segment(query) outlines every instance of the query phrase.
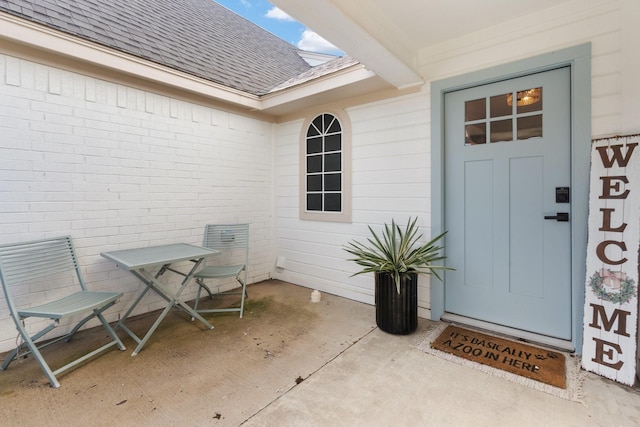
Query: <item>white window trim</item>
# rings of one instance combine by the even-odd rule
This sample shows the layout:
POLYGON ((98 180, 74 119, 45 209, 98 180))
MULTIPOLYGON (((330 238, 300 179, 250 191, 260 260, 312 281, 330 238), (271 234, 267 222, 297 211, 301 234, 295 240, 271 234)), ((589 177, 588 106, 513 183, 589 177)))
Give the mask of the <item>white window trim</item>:
POLYGON ((299 211, 300 219, 307 220, 333 222, 341 222, 350 223, 352 219, 352 186, 351 135, 352 131, 351 127, 351 123, 346 112, 342 110, 324 110, 311 115, 304 122, 300 132, 299 143, 299 211), (340 122, 342 129, 342 212, 319 212, 306 210, 306 141, 307 131, 310 125, 315 118, 323 114, 330 114, 336 117, 340 122))

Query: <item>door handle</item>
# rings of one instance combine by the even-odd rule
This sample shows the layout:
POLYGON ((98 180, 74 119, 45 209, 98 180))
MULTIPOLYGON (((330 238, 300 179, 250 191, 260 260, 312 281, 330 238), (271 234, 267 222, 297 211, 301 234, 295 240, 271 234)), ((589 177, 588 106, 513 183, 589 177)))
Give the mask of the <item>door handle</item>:
POLYGON ((547 220, 556 220, 559 222, 568 222, 569 220, 569 213, 565 212, 559 212, 554 216, 546 216, 545 214, 544 219, 547 220))

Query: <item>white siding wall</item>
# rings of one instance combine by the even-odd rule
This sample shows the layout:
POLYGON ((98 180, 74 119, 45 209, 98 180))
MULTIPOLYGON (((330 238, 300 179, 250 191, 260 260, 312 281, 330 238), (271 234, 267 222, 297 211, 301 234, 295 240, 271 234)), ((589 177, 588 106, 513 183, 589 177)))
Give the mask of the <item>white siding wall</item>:
MULTIPOLYGON (((282 124, 277 131, 276 208, 279 255, 287 258, 286 268, 277 270, 278 277, 300 285, 318 289, 369 303, 373 302, 373 278, 369 276, 348 277, 356 270, 356 266, 346 261, 348 254, 341 250, 341 245, 352 238, 362 239, 368 235, 366 223, 379 230, 382 223, 393 218, 403 221, 410 215, 418 215, 426 236, 430 236, 430 99, 430 82, 590 42, 592 46, 592 136, 640 132, 640 82, 637 71, 640 66, 640 45, 637 32, 637 22, 640 17, 640 2, 633 0, 578 0, 495 27, 421 51, 420 69, 426 83, 421 93, 347 109, 353 128, 353 224, 337 224, 298 220, 298 149, 301 121, 282 124)), ((422 278, 419 293, 420 315, 427 316, 429 307, 429 278, 422 278)))
MULTIPOLYGON (((299 220, 299 178, 298 159, 302 120, 280 125, 277 132, 276 179, 276 202, 278 255, 286 258, 285 268, 276 270, 277 277, 293 283, 373 304, 374 284, 372 275, 351 276, 357 269, 355 263, 345 261, 349 256, 341 247, 348 241, 355 238, 363 242, 369 236, 368 223, 377 231, 393 219, 405 225, 409 216, 418 216, 425 236, 429 238, 430 206, 430 160, 427 98, 423 92, 346 109, 352 124, 353 214, 351 224, 299 220)), ((428 278, 421 278, 420 306, 428 307, 428 278)))
POLYGON ((640 94, 640 81, 637 70, 640 65, 640 45, 638 41, 637 22, 640 17, 640 3, 635 0, 580 0, 561 5, 529 16, 524 16, 493 28, 456 39, 422 51, 420 64, 421 74, 431 81, 454 76, 589 42, 592 42, 592 133, 593 137, 626 133, 637 133, 640 129, 640 103, 636 102, 640 94))
MULTIPOLYGON (((201 244, 204 225, 210 222, 249 222, 251 226, 250 283, 270 278, 272 267, 272 169, 271 124, 7 56, 0 56, 0 244, 68 234, 73 237, 86 279, 91 289, 109 289, 126 292, 120 302, 108 311, 107 320, 114 320, 126 309, 140 287, 135 278, 99 255, 104 251, 178 242, 201 244)), ((0 352, 15 346, 16 331, 4 303, 4 295, 0 295, 0 352)), ((148 294, 135 312, 142 313, 162 307, 165 301, 148 294)), ((182 278, 168 273, 163 277, 177 282, 182 278)), ((195 286, 185 294, 189 298, 195 295, 195 286)))

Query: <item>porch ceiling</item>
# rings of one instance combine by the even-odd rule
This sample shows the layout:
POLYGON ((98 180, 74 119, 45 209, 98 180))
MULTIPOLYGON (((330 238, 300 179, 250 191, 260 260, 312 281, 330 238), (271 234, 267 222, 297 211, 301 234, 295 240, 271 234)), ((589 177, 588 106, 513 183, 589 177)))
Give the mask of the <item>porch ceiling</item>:
POLYGON ((571 0, 429 0, 406 0, 401 2, 386 0, 313 0, 302 2, 295 0, 271 0, 271 2, 371 69, 378 75, 398 88, 421 84, 422 80, 418 68, 420 50, 446 41, 506 22, 539 10, 549 8, 571 0))

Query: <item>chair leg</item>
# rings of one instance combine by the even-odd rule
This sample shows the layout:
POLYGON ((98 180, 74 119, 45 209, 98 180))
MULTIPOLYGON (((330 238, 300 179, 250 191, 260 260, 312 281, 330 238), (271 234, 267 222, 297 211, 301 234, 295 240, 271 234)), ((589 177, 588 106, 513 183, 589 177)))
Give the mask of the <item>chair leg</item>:
POLYGON ((243 318, 243 315, 245 300, 247 294, 246 293, 246 286, 243 282, 243 290, 241 293, 241 297, 240 314, 240 318, 243 318))
POLYGON ((19 352, 19 349, 23 346, 21 345, 20 345, 10 352, 4 361, 1 367, 0 366, 0 370, 6 370, 9 365, 12 361, 16 359, 19 352))
POLYGON ((37 346, 31 341, 28 345, 31 349, 32 354, 33 354, 45 375, 53 388, 59 388, 60 384, 55 376, 46 362, 44 358, 37 348, 37 346))
MULTIPOLYGON (((35 335, 33 339, 21 325, 17 326, 19 332, 23 339, 23 345, 27 346, 30 352, 34 357, 53 388, 59 388, 60 384, 43 357, 34 341, 35 337, 39 337, 45 334, 42 332, 50 328, 46 328, 35 335)), ((8 366, 16 357, 18 353, 18 348, 15 349, 5 361, 2 366, 2 370, 5 370, 8 366)))
POLYGON ((83 319, 77 323, 73 329, 68 333, 65 339, 66 342, 70 341, 73 335, 85 324, 90 320, 99 315, 104 311, 114 305, 116 301, 114 301, 109 304, 103 307, 99 310, 94 310, 94 312, 83 319))
POLYGON ((211 300, 212 298, 213 300, 213 294, 209 288, 204 282, 202 279, 199 278, 195 280, 198 287, 197 293, 194 305, 194 310, 197 311, 202 289, 206 290, 211 300))
MULTIPOLYGON (((23 343, 10 353, 9 357, 6 358, 0 370, 5 370, 9 365, 12 361, 17 359, 20 349, 26 345, 29 349, 23 354, 25 355, 32 354, 31 347, 27 345, 29 340, 34 343, 40 338, 48 333, 57 327, 57 322, 55 321, 50 324, 31 337, 23 326, 19 321, 15 321, 16 328, 23 339, 23 343), (26 337, 30 337, 28 341, 26 337)), ((44 345, 41 345, 41 347, 49 345, 54 343, 64 338, 64 336, 50 341, 44 345)))
MULTIPOLYGON (((198 284, 198 288, 194 304, 194 311, 198 312, 198 307, 201 296, 202 289, 204 288, 207 292, 209 295, 210 299, 213 299, 213 295, 210 289, 209 289, 201 278, 197 278, 196 281, 197 286, 198 284)), ((192 316, 191 320, 193 321, 196 319, 192 316)))
MULTIPOLYGON (((200 280, 198 279, 196 279, 196 284, 197 282, 198 287, 194 304, 194 311, 196 311, 197 313, 200 298, 201 296, 201 292, 202 288, 200 285, 200 280)), ((194 318, 193 315, 191 319, 193 322, 194 318)))
POLYGON ((123 351, 127 349, 126 348, 114 330, 101 313, 102 313, 102 309, 100 312, 96 313, 96 316, 100 321, 112 339, 117 345, 119 349, 119 350, 123 351))
POLYGON ((246 288, 247 277, 247 273, 246 268, 242 271, 244 271, 244 280, 238 275, 236 278, 239 283, 240 283, 242 287, 241 294, 240 317, 241 318, 243 318, 243 315, 245 299, 248 298, 248 294, 246 288))
POLYGON ((42 348, 59 341, 63 339, 68 342, 72 335, 84 324, 90 319, 94 317, 98 318, 112 339, 109 343, 83 356, 53 372, 41 353, 38 346, 35 341, 49 332, 56 327, 57 322, 54 322, 31 337, 21 323, 16 321, 16 325, 23 342, 20 346, 11 352, 5 360, 0 370, 5 370, 11 362, 17 358, 20 348, 24 346, 28 348, 27 354, 32 354, 53 388, 61 387, 55 375, 65 371, 72 367, 114 345, 117 345, 120 350, 126 350, 126 348, 113 329, 102 315, 102 312, 111 306, 109 305, 99 310, 94 310, 94 313, 82 320, 70 333, 47 342, 39 346, 42 348))
POLYGON ((210 299, 213 299, 214 295, 208 286, 205 284, 203 279, 197 279, 196 283, 197 282, 199 286, 199 291, 202 291, 200 290, 205 289, 208 294, 210 299))
POLYGON ((127 349, 126 348, 111 326, 109 324, 103 316, 102 313, 116 303, 113 300, 113 302, 103 307, 99 310, 94 310, 93 313, 87 316, 79 322, 76 325, 65 337, 65 342, 69 342, 74 334, 85 324, 96 316, 110 336, 113 342, 115 342, 119 349, 123 351, 127 349))

